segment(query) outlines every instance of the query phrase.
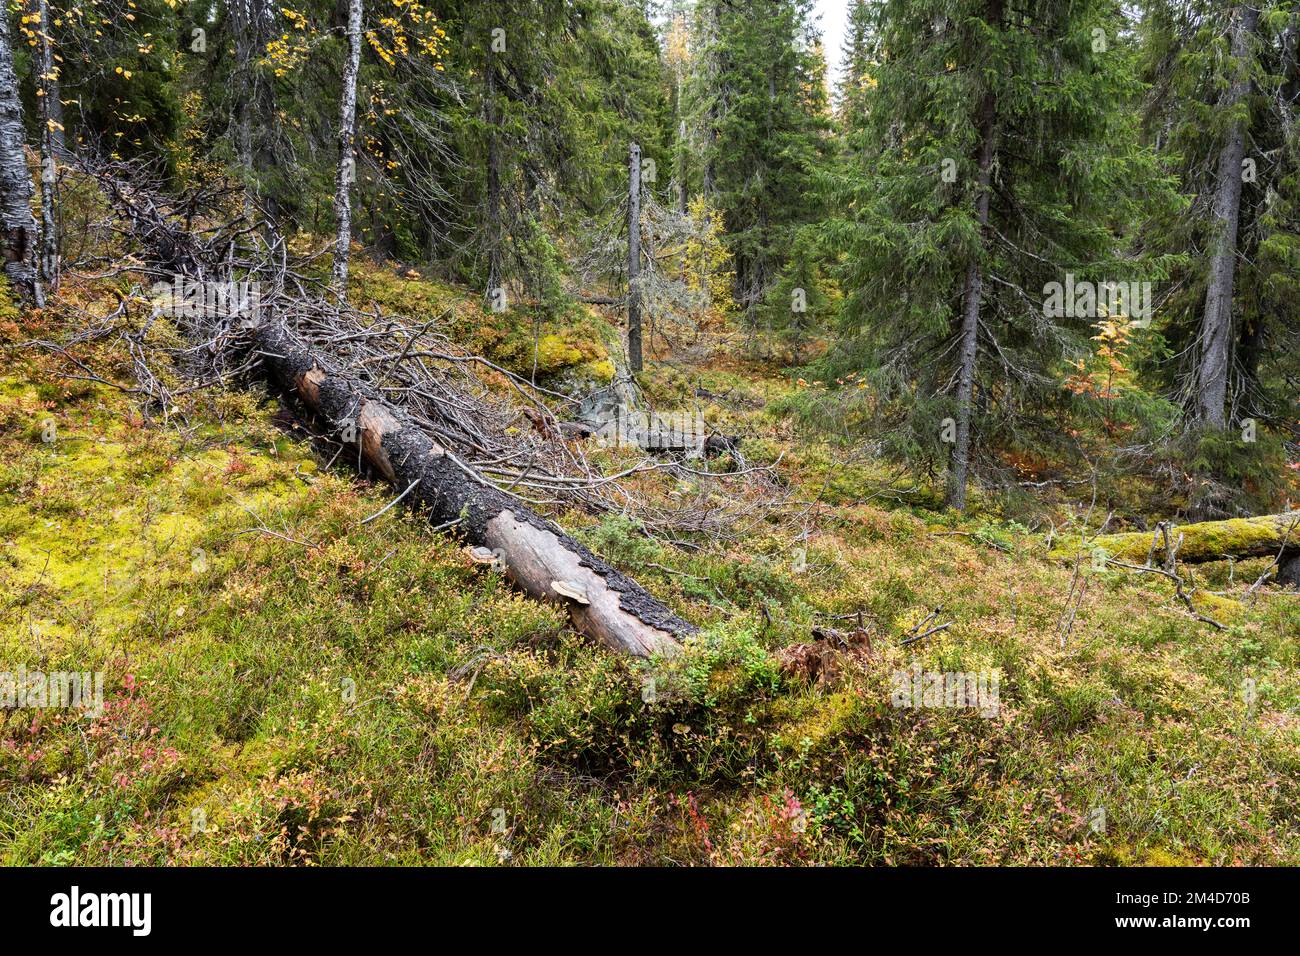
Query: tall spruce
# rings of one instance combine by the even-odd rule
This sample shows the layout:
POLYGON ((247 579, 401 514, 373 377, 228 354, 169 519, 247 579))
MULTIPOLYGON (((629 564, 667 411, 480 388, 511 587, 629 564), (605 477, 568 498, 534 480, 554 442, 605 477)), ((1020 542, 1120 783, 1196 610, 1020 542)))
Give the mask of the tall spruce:
POLYGON ((1153 95, 1146 116, 1149 134, 1171 172, 1177 175, 1188 201, 1172 216, 1150 222, 1144 230, 1152 248, 1189 253, 1166 307, 1165 332, 1177 356, 1187 422, 1195 428, 1221 430, 1247 417, 1284 418, 1285 399, 1268 380, 1290 350, 1280 347, 1294 335, 1300 315, 1295 295, 1300 279, 1300 218, 1296 194, 1300 76, 1296 50, 1300 9, 1285 0, 1233 4, 1149 2, 1143 23, 1153 95))
POLYGON ((1281 446, 1300 414, 1300 217, 1300 106, 1300 66, 1297 62, 1300 6, 1288 0, 1225 4, 1199 0, 1149 0, 1141 23, 1151 94, 1145 116, 1147 135, 1158 148, 1167 170, 1178 178, 1185 202, 1141 225, 1142 243, 1154 252, 1180 256, 1157 327, 1174 359, 1156 366, 1150 384, 1166 388, 1180 403, 1187 435, 1181 444, 1190 511, 1204 518, 1235 514, 1283 493, 1278 478, 1284 460, 1281 446))
POLYGON ((1237 254, 1245 151, 1246 120, 1243 109, 1251 88, 1250 55, 1259 18, 1258 8, 1245 3, 1234 8, 1231 38, 1232 76, 1221 106, 1231 117, 1216 164, 1212 218, 1212 246, 1199 345, 1196 380, 1196 419, 1205 425, 1220 428, 1224 425, 1237 254))
POLYGON ((734 299, 753 321, 785 267, 797 226, 814 221, 818 213, 811 184, 814 170, 827 149, 828 116, 823 67, 809 0, 758 0, 743 7, 718 2, 703 6, 703 70, 692 85, 697 119, 704 127, 705 192, 723 215, 735 270, 734 299))
POLYGON ((1064 359, 1086 351, 1094 317, 1050 314, 1044 300, 1049 283, 1078 279, 1132 281, 1151 265, 1127 260, 1119 234, 1123 223, 1164 188, 1149 151, 1139 144, 1127 108, 1138 101, 1135 60, 1117 4, 1104 0, 1048 0, 1011 4, 996 0, 884 0, 858 31, 875 39, 869 55, 861 54, 861 107, 848 115, 847 151, 827 190, 832 215, 821 227, 823 248, 840 263, 836 273, 844 293, 841 337, 824 362, 832 371, 863 371, 875 387, 882 420, 894 423, 892 447, 918 459, 948 458, 947 503, 964 509, 971 475, 989 439, 1028 424, 1043 433, 1057 431, 1042 419, 1058 394, 1064 359))

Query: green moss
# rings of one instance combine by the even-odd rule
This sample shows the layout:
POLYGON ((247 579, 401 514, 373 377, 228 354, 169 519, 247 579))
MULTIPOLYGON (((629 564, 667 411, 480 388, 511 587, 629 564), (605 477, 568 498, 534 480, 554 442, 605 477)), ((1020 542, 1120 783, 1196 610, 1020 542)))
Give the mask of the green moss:
MULTIPOLYGON (((1231 608, 1204 591, 1243 592, 1269 558, 1196 576, 1198 608, 1229 625, 1223 633, 1196 624, 1156 576, 1104 574, 1082 593, 1069 635, 1060 634, 1072 570, 1025 547, 1034 539, 1014 523, 911 512, 938 489, 903 490, 884 464, 793 435, 763 404, 792 387, 727 356, 705 366, 651 364, 645 379, 656 402, 701 403, 710 420, 744 435, 751 460, 783 460, 775 475, 726 486, 643 471, 631 486, 650 509, 707 509, 724 522, 722 534, 646 533, 629 518, 557 515, 566 526, 704 629, 676 659, 633 663, 573 634, 562 609, 529 600, 463 556, 459 540, 396 508, 362 526, 393 494, 344 472, 324 473, 249 395, 202 391, 186 397, 187 433, 140 425, 140 411, 118 392, 59 379, 57 360, 24 349, 0 377, 0 667, 7 662, 104 669, 115 716, 101 725, 49 715, 5 722, 0 735, 0 860, 7 863, 270 864, 489 864, 574 864, 720 862, 760 858, 768 808, 796 798, 810 812, 798 861, 820 863, 1300 862, 1300 756, 1292 713, 1300 704, 1300 600, 1277 589, 1231 608), (916 661, 932 671, 1000 669, 1000 715, 891 706, 891 673, 916 661), (854 628, 859 611, 873 650, 818 686, 783 679, 772 649, 807 640, 814 625, 854 628), (946 631, 904 648, 904 631, 941 605, 946 631), (1104 840, 1078 824, 1098 805, 1108 813, 1104 840), (745 514, 756 494, 787 503, 770 513, 745 514), (57 442, 39 440, 44 417, 58 422, 57 442), (1258 696, 1252 717, 1241 696, 1246 678, 1258 696), (495 809, 504 810, 507 835, 492 832, 495 809), (791 559, 800 541, 808 549, 803 571, 791 559), (192 831, 194 810, 206 812, 208 829, 192 831)), ((358 260, 358 299, 445 320, 457 345, 531 370, 534 328, 528 307, 484 314, 474 293, 400 276, 358 260)), ((542 326, 549 361, 582 360, 561 370, 565 380, 604 375, 618 335, 597 315, 553 312, 542 326)), ((592 448, 592 464, 613 469, 636 461, 592 448)))
MULTIPOLYGON (((1230 555, 1240 557, 1261 554, 1277 550, 1287 529, 1293 521, 1297 523, 1295 535, 1300 533, 1300 513, 1292 517, 1275 515, 1179 525, 1171 533, 1175 541, 1180 534, 1183 540, 1177 552, 1180 559, 1193 561, 1216 560, 1230 555)), ((1087 545, 1087 552, 1100 547, 1110 556, 1128 562, 1143 562, 1152 546, 1153 532, 1134 532, 1099 536, 1087 545)), ((1079 550, 1077 543, 1068 543, 1054 548, 1050 556, 1060 559, 1073 559, 1079 550)), ((1159 545, 1156 550, 1157 556, 1164 554, 1159 545)))
POLYGON ((563 368, 578 364, 583 361, 583 354, 581 350, 557 334, 548 334, 540 337, 536 345, 537 365, 540 373, 551 374, 563 368))
POLYGON ((581 368, 587 377, 601 384, 608 384, 613 381, 617 370, 609 359, 603 359, 598 361, 585 363, 581 368))
POLYGON ((773 716, 777 723, 771 739, 774 749, 807 754, 817 750, 830 741, 844 734, 852 725, 858 710, 858 702, 852 693, 838 692, 823 696, 813 693, 801 698, 785 698, 773 709, 773 716))

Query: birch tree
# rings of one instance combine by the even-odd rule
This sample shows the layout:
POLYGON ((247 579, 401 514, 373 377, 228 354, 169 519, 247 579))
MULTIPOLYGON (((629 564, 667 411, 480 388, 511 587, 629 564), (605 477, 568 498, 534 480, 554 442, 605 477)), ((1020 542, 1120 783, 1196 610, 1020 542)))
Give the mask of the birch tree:
POLYGON ((333 269, 333 286, 340 298, 346 298, 351 238, 351 187, 356 177, 356 149, 355 144, 357 89, 362 39, 362 0, 349 0, 347 33, 348 51, 344 67, 340 108, 339 137, 339 159, 335 183, 334 211, 336 222, 336 236, 333 269))
POLYGON ((38 240, 37 225, 31 209, 33 189, 24 149, 24 128, 15 65, 10 23, 7 11, 0 11, 0 250, 5 274, 20 296, 39 307, 45 302, 36 264, 38 240))

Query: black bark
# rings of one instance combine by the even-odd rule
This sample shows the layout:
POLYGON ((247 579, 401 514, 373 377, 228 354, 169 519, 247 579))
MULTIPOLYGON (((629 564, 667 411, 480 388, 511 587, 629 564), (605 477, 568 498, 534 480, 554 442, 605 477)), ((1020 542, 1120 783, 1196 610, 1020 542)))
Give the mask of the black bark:
POLYGON ((501 563, 507 576, 532 597, 565 604, 576 629, 618 650, 639 656, 677 652, 680 640, 698 630, 639 586, 554 525, 474 474, 449 451, 437 445, 400 410, 348 375, 330 369, 324 360, 281 324, 269 323, 259 327, 254 340, 270 380, 299 399, 335 433, 354 436, 362 459, 397 489, 412 491, 404 500, 438 526, 452 522, 468 543, 488 548, 501 563), (556 583, 585 595, 585 603, 562 593, 556 583))

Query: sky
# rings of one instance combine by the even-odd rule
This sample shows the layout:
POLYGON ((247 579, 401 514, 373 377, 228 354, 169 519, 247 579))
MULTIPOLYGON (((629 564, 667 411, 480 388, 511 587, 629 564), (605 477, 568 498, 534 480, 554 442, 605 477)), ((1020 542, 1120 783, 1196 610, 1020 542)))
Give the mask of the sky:
POLYGON ((844 38, 847 27, 847 14, 848 0, 814 0, 814 13, 821 15, 817 22, 823 38, 823 45, 828 62, 831 84, 837 83, 841 74, 844 38))

